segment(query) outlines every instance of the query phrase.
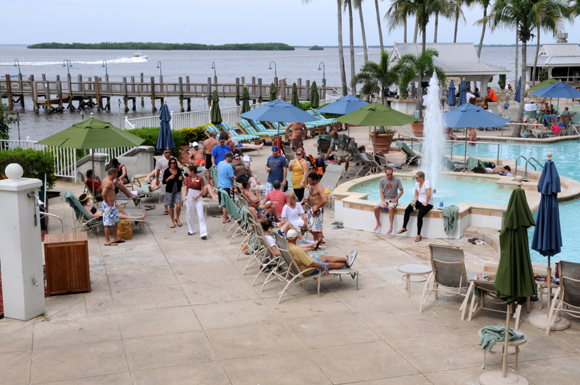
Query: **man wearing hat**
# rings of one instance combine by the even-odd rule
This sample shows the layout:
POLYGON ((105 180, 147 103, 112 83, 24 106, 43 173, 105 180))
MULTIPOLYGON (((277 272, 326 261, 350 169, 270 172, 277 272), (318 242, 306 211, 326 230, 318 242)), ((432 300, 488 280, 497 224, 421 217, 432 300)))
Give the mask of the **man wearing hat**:
POLYGON ((343 269, 345 266, 350 268, 355 261, 358 251, 356 250, 351 251, 346 257, 341 257, 327 256, 323 255, 319 257, 313 257, 307 253, 301 248, 296 245, 298 233, 293 228, 287 231, 288 250, 294 259, 298 267, 301 272, 310 268, 311 272, 305 276, 321 273, 322 271, 324 276, 329 274, 328 270, 333 269, 343 269))
POLYGON ((189 151, 190 157, 190 163, 192 163, 196 162, 198 166, 205 166, 206 162, 204 158, 204 154, 203 150, 199 148, 199 146, 198 142, 193 142, 189 151))
POLYGON ((266 164, 266 171, 268 175, 266 186, 266 195, 274 189, 273 184, 276 180, 280 182, 284 192, 287 190, 287 180, 286 182, 288 164, 285 157, 280 155, 278 146, 272 146, 272 156, 269 157, 266 164))

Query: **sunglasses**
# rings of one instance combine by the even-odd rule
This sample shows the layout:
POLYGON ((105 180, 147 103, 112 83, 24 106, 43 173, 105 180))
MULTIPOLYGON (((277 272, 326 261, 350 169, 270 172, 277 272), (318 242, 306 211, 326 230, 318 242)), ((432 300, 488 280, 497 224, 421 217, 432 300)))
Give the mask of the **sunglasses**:
POLYGON ((304 154, 298 153, 296 153, 296 156, 301 156, 304 154))
POLYGON ((170 154, 170 151, 165 151, 164 154, 170 154))
POLYGON ((391 174, 386 173, 388 174, 385 175, 389 176, 393 176, 392 172, 391 174))

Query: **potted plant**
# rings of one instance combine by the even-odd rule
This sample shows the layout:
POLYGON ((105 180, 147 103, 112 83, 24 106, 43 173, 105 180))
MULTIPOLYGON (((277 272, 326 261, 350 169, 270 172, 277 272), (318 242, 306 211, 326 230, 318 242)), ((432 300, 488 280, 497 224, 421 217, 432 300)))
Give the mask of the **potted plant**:
POLYGON ((396 132, 387 127, 380 129, 380 128, 370 132, 369 134, 373 147, 375 153, 382 149, 384 154, 388 153, 394 136, 396 132))
POLYGON ((421 118, 420 120, 416 120, 416 121, 411 123, 413 134, 417 137, 423 137, 423 121, 421 118))

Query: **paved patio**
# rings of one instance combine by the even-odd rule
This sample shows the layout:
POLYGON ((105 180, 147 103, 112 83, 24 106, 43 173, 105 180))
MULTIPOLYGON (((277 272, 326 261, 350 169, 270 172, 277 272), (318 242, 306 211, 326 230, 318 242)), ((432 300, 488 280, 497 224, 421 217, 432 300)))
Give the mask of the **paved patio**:
MULTIPOLYGON (((460 300, 430 298, 422 315, 417 310, 423 284, 413 284, 411 298, 407 297, 397 266, 404 263, 420 263, 428 259, 428 243, 459 245, 465 249, 468 270, 481 271, 483 261, 494 253, 490 246, 476 247, 466 241, 426 240, 418 244, 407 238, 333 228, 333 213, 328 209, 325 223, 326 251, 333 255, 343 255, 355 247, 360 252, 354 266, 362 272, 359 291, 352 280, 327 279, 323 281, 321 297, 316 295, 316 282, 309 282, 292 290, 277 304, 281 283, 273 282, 260 292, 261 285, 252 286, 256 268, 244 275, 244 261, 235 260, 241 237, 232 243, 226 238, 219 218, 208 216, 208 241, 188 235, 183 214, 184 227, 169 229, 169 216, 162 216, 162 204, 147 212, 148 224, 144 230, 134 228, 134 239, 116 247, 105 247, 102 231, 89 236, 92 293, 47 297, 45 316, 26 322, 0 320, 0 384, 62 384, 355 384, 377 385, 414 384, 478 384, 483 358, 476 331, 482 327, 506 321, 501 314, 483 312, 471 322, 460 320, 460 300)), ((580 376, 580 322, 573 320, 571 329, 547 335, 527 323, 528 314, 522 310, 522 330, 529 337, 520 354, 520 371, 532 384, 557 383, 577 383, 580 376)), ((51 200, 51 212, 66 219, 65 232, 72 223, 72 210, 57 198, 51 200)), ((252 153, 254 169, 262 179, 264 159, 270 152, 263 149, 260 156, 252 153)), ((80 193, 81 186, 60 182, 55 190, 80 193)), ((500 370, 499 360, 488 356, 488 370, 500 370)), ((60 224, 51 220, 51 231, 60 231, 60 224)))

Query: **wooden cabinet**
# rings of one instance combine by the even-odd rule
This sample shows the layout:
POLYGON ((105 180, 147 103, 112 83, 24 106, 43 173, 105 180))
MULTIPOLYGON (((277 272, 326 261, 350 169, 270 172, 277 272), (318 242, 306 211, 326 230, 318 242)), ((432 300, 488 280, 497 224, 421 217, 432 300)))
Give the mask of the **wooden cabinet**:
POLYGON ((83 292, 90 292, 90 275, 88 245, 87 232, 75 232, 73 233, 47 234, 44 240, 45 268, 46 277, 47 295, 61 294, 83 292))

